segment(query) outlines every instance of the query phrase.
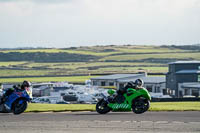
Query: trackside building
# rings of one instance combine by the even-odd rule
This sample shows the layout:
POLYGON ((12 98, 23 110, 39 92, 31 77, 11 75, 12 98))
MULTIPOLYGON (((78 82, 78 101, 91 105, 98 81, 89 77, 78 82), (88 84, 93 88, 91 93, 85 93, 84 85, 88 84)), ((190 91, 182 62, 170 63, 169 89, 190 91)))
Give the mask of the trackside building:
POLYGON ((117 74, 104 76, 93 78, 91 78, 92 84, 94 86, 102 86, 100 87, 107 86, 113 86, 117 89, 124 87, 124 84, 130 81, 134 81, 139 78, 143 80, 144 82, 144 87, 147 88, 148 91, 154 93, 163 93, 161 94, 166 95, 168 93, 166 89, 166 81, 165 77, 161 77, 155 76, 156 77, 151 76, 147 76, 144 72, 144 74, 117 74))
POLYGON ((166 87, 173 91, 174 92, 173 95, 175 97, 182 97, 185 95, 192 95, 196 96, 199 95, 200 91, 199 82, 200 84, 200 61, 179 61, 175 62, 169 63, 169 71, 166 75, 166 87))

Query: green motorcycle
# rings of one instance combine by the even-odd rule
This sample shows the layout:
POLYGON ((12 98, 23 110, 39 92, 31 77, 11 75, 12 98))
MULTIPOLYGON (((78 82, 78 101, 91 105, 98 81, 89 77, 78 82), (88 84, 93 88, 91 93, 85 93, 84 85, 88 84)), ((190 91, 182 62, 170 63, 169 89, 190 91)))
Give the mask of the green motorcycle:
POLYGON ((105 114, 109 112, 110 111, 131 111, 131 109, 134 113, 139 114, 146 112, 149 108, 150 107, 150 103, 151 97, 149 93, 146 89, 142 87, 142 88, 139 89, 129 88, 125 91, 127 92, 121 95, 115 95, 116 93, 116 91, 112 89, 109 89, 108 92, 109 96, 108 97, 104 96, 104 98, 97 102, 96 107, 96 111, 100 114, 105 114))

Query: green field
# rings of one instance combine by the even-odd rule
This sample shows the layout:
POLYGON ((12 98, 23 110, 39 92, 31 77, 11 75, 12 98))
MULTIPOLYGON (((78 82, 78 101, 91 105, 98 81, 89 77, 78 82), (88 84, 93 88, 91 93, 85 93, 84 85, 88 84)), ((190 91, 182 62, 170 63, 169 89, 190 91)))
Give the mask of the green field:
POLYGON ((183 59, 181 60, 186 59, 193 59, 200 60, 200 53, 167 53, 167 54, 165 53, 163 54, 140 54, 136 55, 132 54, 127 55, 111 56, 110 56, 100 59, 100 61, 112 60, 119 61, 135 60, 136 60, 153 59, 151 60, 155 59, 153 60, 160 59, 181 59, 179 60, 183 59))
POLYGON ((159 46, 137 45, 118 45, 120 46, 114 45, 110 46, 99 46, 81 47, 77 47, 73 49, 59 49, 53 48, 45 49, 37 49, 13 50, 0 50, 0 52, 6 53, 13 52, 28 53, 26 52, 33 53, 39 52, 52 53, 56 53, 63 52, 72 53, 83 54, 94 55, 105 56, 113 54, 122 53, 161 53, 165 52, 172 53, 183 52, 187 52, 187 50, 185 50, 174 48, 164 48, 159 46))
POLYGON ((68 77, 38 77, 28 78, 30 77, 26 78, 4 78, 0 79, 0 83, 20 83, 24 81, 25 80, 27 80, 31 82, 50 82, 52 81, 57 82, 66 81, 72 83, 85 83, 85 81, 91 78, 95 77, 97 76, 70 76, 68 77))
POLYGON ((9 62, 0 62, 0 67, 3 67, 3 69, 0 69, 0 76, 31 76, 52 75, 65 75, 82 74, 89 75, 87 74, 92 74, 113 73, 136 73, 142 71, 144 71, 154 73, 163 73, 168 71, 168 70, 167 66, 157 63, 158 64, 152 63, 145 63, 123 62, 78 62, 58 63, 43 63, 23 62, 11 62, 9 65, 9 62))
MULTIPOLYGON (((54 48, 44 49, 33 49, 11 50, 0 50, 0 54, 5 58, 0 58, 0 77, 5 76, 17 76, 20 78, 20 76, 47 76, 51 77, 51 75, 73 75, 82 74, 87 75, 94 74, 133 73, 143 72, 154 73, 164 73, 168 72, 168 63, 170 62, 182 60, 200 60, 200 49, 198 45, 194 45, 191 49, 191 46, 164 46, 132 45, 110 45, 108 46, 102 46, 80 47, 75 47, 59 49, 54 48), (70 61, 66 60, 66 58, 70 58, 70 61), (20 58, 12 58, 16 56, 20 58), (85 60, 83 59, 88 58, 85 60)), ((52 78, 39 78, 30 80, 36 81, 40 80, 47 81, 52 78)), ((60 80, 64 80, 61 78, 54 78, 55 81, 60 80)), ((2 83, 6 81, 6 79, 1 79, 2 83)), ((22 79, 12 79, 14 81, 22 79)), ((8 78, 9 82, 12 80, 8 78)))
MULTIPOLYGON (((40 104, 30 103, 26 112, 46 112, 51 111, 55 112, 70 111, 95 111, 95 105, 93 104, 40 104)), ((149 111, 200 111, 200 102, 152 102, 150 107, 149 111)))

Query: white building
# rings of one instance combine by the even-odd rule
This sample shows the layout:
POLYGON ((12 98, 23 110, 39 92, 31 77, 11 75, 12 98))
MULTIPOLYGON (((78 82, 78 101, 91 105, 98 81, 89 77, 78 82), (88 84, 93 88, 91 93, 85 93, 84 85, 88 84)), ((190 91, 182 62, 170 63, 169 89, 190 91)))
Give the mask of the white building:
POLYGON ((144 87, 147 88, 148 91, 154 93, 162 93, 163 95, 167 95, 169 93, 167 89, 166 88, 166 79, 165 77, 153 76, 148 76, 145 74, 113 74, 115 75, 100 76, 102 77, 91 78, 92 84, 94 86, 113 86, 117 89, 124 87, 124 84, 130 81, 134 81, 139 78, 143 80, 144 82, 144 87))

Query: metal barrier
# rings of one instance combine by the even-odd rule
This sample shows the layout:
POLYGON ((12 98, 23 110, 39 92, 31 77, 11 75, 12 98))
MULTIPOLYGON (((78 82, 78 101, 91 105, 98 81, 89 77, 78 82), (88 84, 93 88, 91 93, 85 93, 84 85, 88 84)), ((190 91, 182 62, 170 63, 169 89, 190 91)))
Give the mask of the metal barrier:
POLYGON ((152 98, 151 102, 178 102, 191 101, 200 101, 200 98, 152 98))

